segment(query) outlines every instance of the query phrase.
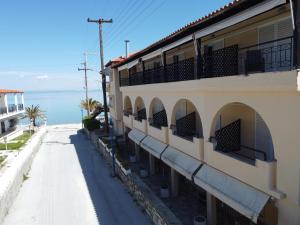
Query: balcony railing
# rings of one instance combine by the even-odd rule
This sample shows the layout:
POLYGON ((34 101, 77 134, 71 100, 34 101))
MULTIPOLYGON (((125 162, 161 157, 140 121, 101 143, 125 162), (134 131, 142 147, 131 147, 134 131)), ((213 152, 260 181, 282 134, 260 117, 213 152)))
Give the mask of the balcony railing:
POLYGON ((141 121, 146 119, 146 109, 144 108, 140 110, 134 115, 135 120, 140 121, 141 123, 141 121))
POLYGON ((6 114, 7 114, 7 107, 0 107, 0 113, 1 115, 6 114))
POLYGON ((128 116, 133 114, 132 113, 132 112, 128 110, 123 110, 123 112, 124 116, 130 117, 128 116))
POLYGON ((210 142, 215 142, 216 144, 215 150, 221 152, 238 157, 242 160, 250 163, 254 163, 256 159, 259 159, 265 161, 269 160, 267 155, 264 151, 247 146, 241 144, 241 120, 237 120, 220 129, 215 131, 215 137, 210 137, 210 142))
POLYGON ((9 112, 13 112, 17 111, 17 108, 15 104, 9 104, 8 106, 8 110, 9 112))
POLYGON ((154 127, 160 129, 162 128, 160 127, 168 127, 167 117, 166 112, 165 110, 162 110, 158 112, 153 114, 153 118, 149 118, 149 124, 154 127))
POLYGON ((212 49, 208 48, 202 56, 198 58, 192 58, 183 60, 176 63, 170 64, 142 72, 131 74, 129 78, 124 78, 120 77, 120 86, 129 86, 146 84, 172 82, 207 78, 231 76, 242 74, 246 74, 262 72, 283 71, 288 71, 293 69, 293 37, 287 37, 250 46, 240 49, 238 45, 234 45, 213 51, 212 49))
POLYGON ((175 135, 191 141, 193 140, 193 137, 199 137, 199 136, 196 130, 196 112, 193 112, 181 118, 176 120, 176 124, 171 125, 171 128, 174 136, 175 135))
POLYGON ((18 104, 18 110, 20 111, 24 110, 24 105, 22 104, 18 104))

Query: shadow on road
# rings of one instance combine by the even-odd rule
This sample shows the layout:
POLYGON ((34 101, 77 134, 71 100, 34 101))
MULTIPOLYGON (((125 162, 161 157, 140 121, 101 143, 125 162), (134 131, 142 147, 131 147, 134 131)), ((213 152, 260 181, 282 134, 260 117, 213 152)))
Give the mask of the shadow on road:
POLYGON ((111 172, 106 164, 94 147, 87 139, 83 133, 79 131, 78 134, 70 136, 70 141, 75 147, 86 183, 98 220, 99 224, 104 225, 150 225, 150 223, 144 214, 139 209, 132 200, 125 188, 117 178, 111 178, 111 172))

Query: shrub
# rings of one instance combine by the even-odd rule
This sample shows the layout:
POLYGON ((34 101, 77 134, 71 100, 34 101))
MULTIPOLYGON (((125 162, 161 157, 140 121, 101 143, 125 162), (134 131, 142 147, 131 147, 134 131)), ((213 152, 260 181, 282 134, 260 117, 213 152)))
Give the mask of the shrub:
POLYGON ((85 128, 89 130, 90 131, 92 131, 100 128, 100 121, 97 120, 93 118, 89 117, 85 117, 82 122, 83 122, 85 128))

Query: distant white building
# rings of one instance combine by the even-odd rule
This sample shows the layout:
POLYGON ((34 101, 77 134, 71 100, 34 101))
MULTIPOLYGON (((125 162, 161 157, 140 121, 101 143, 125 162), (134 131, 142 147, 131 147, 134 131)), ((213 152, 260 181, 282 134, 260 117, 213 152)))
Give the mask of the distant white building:
POLYGON ((17 130, 16 126, 18 122, 18 120, 24 113, 24 98, 23 91, 15 90, 10 90, 0 89, 0 139, 15 132, 17 130))

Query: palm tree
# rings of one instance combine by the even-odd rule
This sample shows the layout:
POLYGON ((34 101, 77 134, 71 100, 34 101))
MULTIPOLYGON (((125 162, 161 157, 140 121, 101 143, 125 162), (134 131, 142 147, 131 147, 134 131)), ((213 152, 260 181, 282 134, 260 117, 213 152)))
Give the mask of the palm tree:
POLYGON ((89 98, 88 103, 86 100, 82 100, 80 106, 82 108, 88 111, 88 109, 89 107, 89 111, 92 112, 98 107, 103 105, 98 101, 91 98, 89 98))
POLYGON ((41 110, 39 106, 40 105, 33 106, 35 105, 31 105, 31 107, 25 107, 25 114, 23 118, 28 118, 31 122, 32 120, 33 126, 36 126, 36 120, 38 119, 42 119, 46 118, 45 113, 44 115, 44 111, 41 110))

